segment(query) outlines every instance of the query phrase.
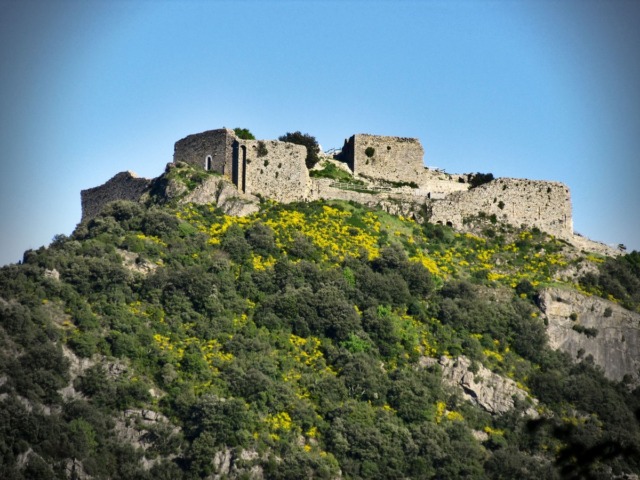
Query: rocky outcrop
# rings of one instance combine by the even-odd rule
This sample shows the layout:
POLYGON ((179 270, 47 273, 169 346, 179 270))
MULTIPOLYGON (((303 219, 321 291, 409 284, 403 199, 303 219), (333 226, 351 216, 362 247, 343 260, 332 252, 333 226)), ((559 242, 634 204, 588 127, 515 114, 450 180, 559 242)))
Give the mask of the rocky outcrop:
POLYGON ((551 348, 558 349, 569 353, 576 362, 590 356, 595 364, 601 367, 606 377, 619 382, 626 376, 634 384, 640 384, 640 314, 629 311, 613 302, 594 296, 588 296, 576 291, 557 288, 547 288, 540 293, 539 306, 546 316, 547 332, 551 348))
POLYGON ((212 462, 214 473, 207 478, 211 480, 221 480, 227 478, 245 478, 253 480, 261 480, 265 477, 262 467, 256 463, 260 460, 258 452, 254 450, 240 450, 239 453, 229 448, 226 448, 215 453, 213 457, 212 462))
POLYGON ((534 407, 538 402, 528 395, 525 391, 518 387, 514 381, 492 372, 480 364, 473 368, 471 360, 464 356, 460 356, 456 358, 451 358, 443 356, 439 360, 425 357, 422 358, 420 364, 424 366, 439 364, 442 369, 442 378, 444 383, 459 390, 465 399, 476 404, 491 414, 503 414, 515 408, 517 403, 532 405, 525 409, 524 414, 536 418, 539 414, 534 407))
POLYGON ((250 195, 240 193, 236 187, 232 183, 225 179, 220 177, 210 177, 183 198, 181 202, 185 203, 206 204, 212 204, 222 209, 225 214, 235 216, 246 216, 259 211, 259 201, 257 197, 250 195))
POLYGON ((123 266, 129 270, 129 271, 141 274, 145 276, 155 270, 158 265, 147 260, 137 253, 120 249, 116 249, 117 253, 123 258, 123 266))

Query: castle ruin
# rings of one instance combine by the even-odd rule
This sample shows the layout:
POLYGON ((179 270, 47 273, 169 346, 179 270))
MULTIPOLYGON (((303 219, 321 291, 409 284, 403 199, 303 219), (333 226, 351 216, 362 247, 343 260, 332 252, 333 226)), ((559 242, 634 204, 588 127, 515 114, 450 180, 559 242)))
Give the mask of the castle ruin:
POLYGON ((174 163, 183 162, 223 175, 233 182, 241 193, 250 194, 257 194, 285 203, 306 199, 309 188, 309 174, 305 164, 306 148, 300 145, 279 141, 247 140, 239 139, 232 130, 223 128, 190 135, 176 142, 174 148, 174 163))
POLYGON ((412 138, 380 136, 365 134, 356 134, 346 140, 339 158, 347 163, 353 173, 367 178, 399 182, 420 184, 424 182, 424 174, 425 170, 423 161, 424 150, 418 139, 412 138))
MULTIPOLYGON (((306 147, 287 142, 270 140, 246 140, 238 138, 232 129, 221 128, 187 136, 174 144, 173 164, 181 162, 224 176, 233 183, 241 194, 259 195, 282 203, 333 199, 350 200, 371 206, 379 206, 395 213, 414 214, 427 212, 427 220, 463 229, 465 218, 483 213, 513 225, 535 227, 567 240, 573 237, 572 213, 569 189, 562 183, 521 179, 499 178, 473 188, 468 182, 469 175, 452 175, 426 168, 423 162, 424 150, 418 139, 410 138, 356 134, 346 140, 343 149, 336 157, 339 166, 349 172, 361 188, 353 188, 330 179, 311 177, 305 163, 306 147)), ((95 217, 106 203, 118 199, 139 200, 150 186, 151 180, 135 178, 130 172, 121 172, 102 186, 82 191, 83 221, 95 217)), ((325 156, 324 162, 337 161, 325 156)))

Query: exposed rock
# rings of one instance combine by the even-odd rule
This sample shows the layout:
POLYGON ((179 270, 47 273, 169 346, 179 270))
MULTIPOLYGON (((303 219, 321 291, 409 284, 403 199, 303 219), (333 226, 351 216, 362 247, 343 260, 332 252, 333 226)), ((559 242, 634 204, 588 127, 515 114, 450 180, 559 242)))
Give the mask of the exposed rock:
POLYGON ((167 198, 175 198, 180 196, 186 193, 189 189, 183 183, 179 181, 174 179, 170 179, 167 183, 165 187, 164 193, 167 198))
POLYGON ((81 461, 76 459, 68 459, 65 463, 65 474, 66 478, 77 480, 88 480, 92 478, 85 470, 83 465, 81 461))
POLYGON ((62 344, 62 354, 69 362, 69 368, 70 380, 67 386, 59 390, 59 392, 65 400, 71 400, 81 398, 84 396, 74 388, 74 380, 79 376, 83 374, 85 370, 96 364, 95 361, 91 359, 83 358, 78 357, 75 353, 66 346, 62 344))
POLYGON ((216 452, 214 456, 213 461, 214 469, 217 474, 212 478, 217 479, 229 475, 231 468, 232 457, 232 453, 231 449, 226 448, 226 449, 216 452))
POLYGON ((236 187, 227 180, 219 177, 210 177, 183 198, 182 202, 186 203, 205 204, 213 204, 222 209, 225 214, 235 216, 245 216, 259 211, 259 201, 257 197, 240 193, 236 187))
POLYGON ((44 273, 44 277, 46 278, 50 278, 55 280, 59 280, 60 278, 60 274, 56 269, 48 270, 50 269, 45 269, 44 273))
MULTIPOLYGON (((161 443, 166 442, 180 434, 181 429, 170 422, 169 419, 160 413, 147 409, 129 409, 124 412, 122 417, 116 419, 115 426, 115 431, 121 440, 130 444, 135 448, 146 451, 159 441, 161 443)), ((149 469, 156 463, 158 459, 150 459, 143 457, 142 464, 145 469, 149 469)), ((169 459, 177 457, 174 454, 167 457, 169 459)))
POLYGON ((632 384, 639 384, 640 354, 640 314, 629 311, 613 302, 594 296, 588 296, 576 291, 557 288, 547 288, 540 293, 539 304, 547 319, 547 331, 550 347, 568 352, 575 361, 591 356, 595 364, 602 368, 605 376, 611 380, 620 381, 628 374, 632 384))
POLYGON ((146 409, 127 409, 124 413, 125 418, 140 419, 143 423, 148 424, 157 423, 155 422, 170 423, 167 417, 160 413, 152 410, 146 409))
POLYGON ((326 164, 331 164, 337 168, 344 171, 349 174, 353 176, 353 172, 350 168, 347 163, 342 161, 336 160, 330 157, 322 157, 319 162, 318 161, 311 170, 322 170, 328 165, 326 164))
POLYGON ((480 442, 484 442, 488 440, 489 438, 489 434, 483 431, 477 430, 472 430, 472 434, 474 438, 480 442))
POLYGON ((212 460, 215 473, 208 477, 208 479, 215 480, 221 480, 227 478, 246 478, 254 480, 261 480, 265 477, 261 466, 253 463, 258 461, 260 457, 259 453, 254 450, 242 450, 239 452, 226 448, 215 453, 213 460, 212 460))
POLYGON ((16 465, 18 469, 24 469, 28 463, 29 457, 35 453, 31 447, 29 447, 28 450, 18 455, 16 461, 16 465))
POLYGON ((130 252, 126 250, 116 249, 117 252, 122 256, 123 260, 123 265, 130 271, 139 273, 143 275, 146 275, 156 269, 157 265, 143 258, 138 254, 134 252, 130 252))
POLYGON ((59 301, 45 301, 39 308, 42 313, 55 325, 60 328, 72 328, 73 324, 72 318, 69 314, 65 312, 64 304, 59 301))
MULTIPOLYGON (((492 372, 478 363, 476 374, 472 370, 472 363, 466 356, 460 356, 456 358, 451 358, 443 356, 439 360, 423 357, 420 362, 421 367, 436 364, 441 365, 443 382, 448 385, 460 389, 465 399, 478 405, 491 414, 503 414, 515 408, 516 401, 537 404, 537 400, 533 399, 523 390, 519 388, 513 380, 501 376, 492 372)), ((528 407, 524 413, 529 416, 536 418, 538 414, 534 407, 528 407)))
POLYGON ((105 371, 107 375, 110 379, 115 379, 128 372, 128 367, 122 362, 118 360, 114 360, 105 364, 105 371))

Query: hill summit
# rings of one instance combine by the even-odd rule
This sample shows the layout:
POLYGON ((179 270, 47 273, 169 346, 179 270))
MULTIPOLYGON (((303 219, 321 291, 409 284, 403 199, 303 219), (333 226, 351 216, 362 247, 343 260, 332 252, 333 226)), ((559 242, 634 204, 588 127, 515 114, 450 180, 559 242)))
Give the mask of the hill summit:
MULTIPOLYGON (((332 199, 353 201, 370 206, 378 206, 388 211, 465 230, 465 218, 482 214, 495 217, 500 221, 519 226, 535 227, 571 242, 578 247, 613 255, 617 252, 602 244, 574 235, 569 187, 558 182, 504 178, 494 179, 492 174, 449 174, 441 170, 424 167, 424 150, 418 139, 364 134, 353 135, 345 141, 342 150, 331 155, 322 154, 320 162, 308 170, 306 146, 285 141, 242 139, 232 130, 223 128, 187 136, 175 143, 173 164, 185 163, 202 170, 218 173, 235 185, 239 193, 267 198, 283 203, 332 199)), ((151 180, 137 178, 123 171, 104 185, 82 192, 83 219, 92 218, 107 202, 118 199, 138 200, 152 184, 151 180)))
POLYGON ((322 158, 309 170, 302 146, 281 142, 249 143, 226 131, 177 142, 177 157, 158 178, 146 180, 124 171, 99 188, 83 192, 83 219, 71 236, 57 235, 49 247, 26 251, 22 263, 0 269, 0 477, 15 479, 233 479, 546 478, 636 478, 640 473, 640 253, 610 256, 576 248, 573 237, 554 235, 533 224, 513 224, 484 207, 462 217, 460 230, 436 220, 439 206, 483 191, 510 191, 514 181, 479 174, 455 177, 422 168, 421 174, 457 188, 438 200, 435 187, 420 197, 429 184, 407 179, 399 168, 394 180, 359 171, 360 159, 367 169, 382 147, 418 149, 417 140, 382 137, 365 147, 371 136, 352 136, 339 158, 322 158), (274 181, 306 182, 310 189, 287 193, 292 199, 278 202, 268 195, 267 172, 274 181), (305 197, 325 185, 336 198, 305 197), (203 140, 222 137, 215 151, 203 140), (305 170, 294 170, 290 164, 304 163, 305 170), (348 153, 363 148, 364 156, 348 153))

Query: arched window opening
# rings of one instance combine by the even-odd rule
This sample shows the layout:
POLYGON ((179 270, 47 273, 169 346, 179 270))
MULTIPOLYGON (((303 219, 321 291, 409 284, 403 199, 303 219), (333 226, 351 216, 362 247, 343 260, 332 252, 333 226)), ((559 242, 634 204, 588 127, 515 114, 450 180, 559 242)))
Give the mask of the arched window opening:
POLYGON ((209 171, 210 170, 212 169, 212 158, 211 156, 207 156, 205 162, 205 170, 209 171))

